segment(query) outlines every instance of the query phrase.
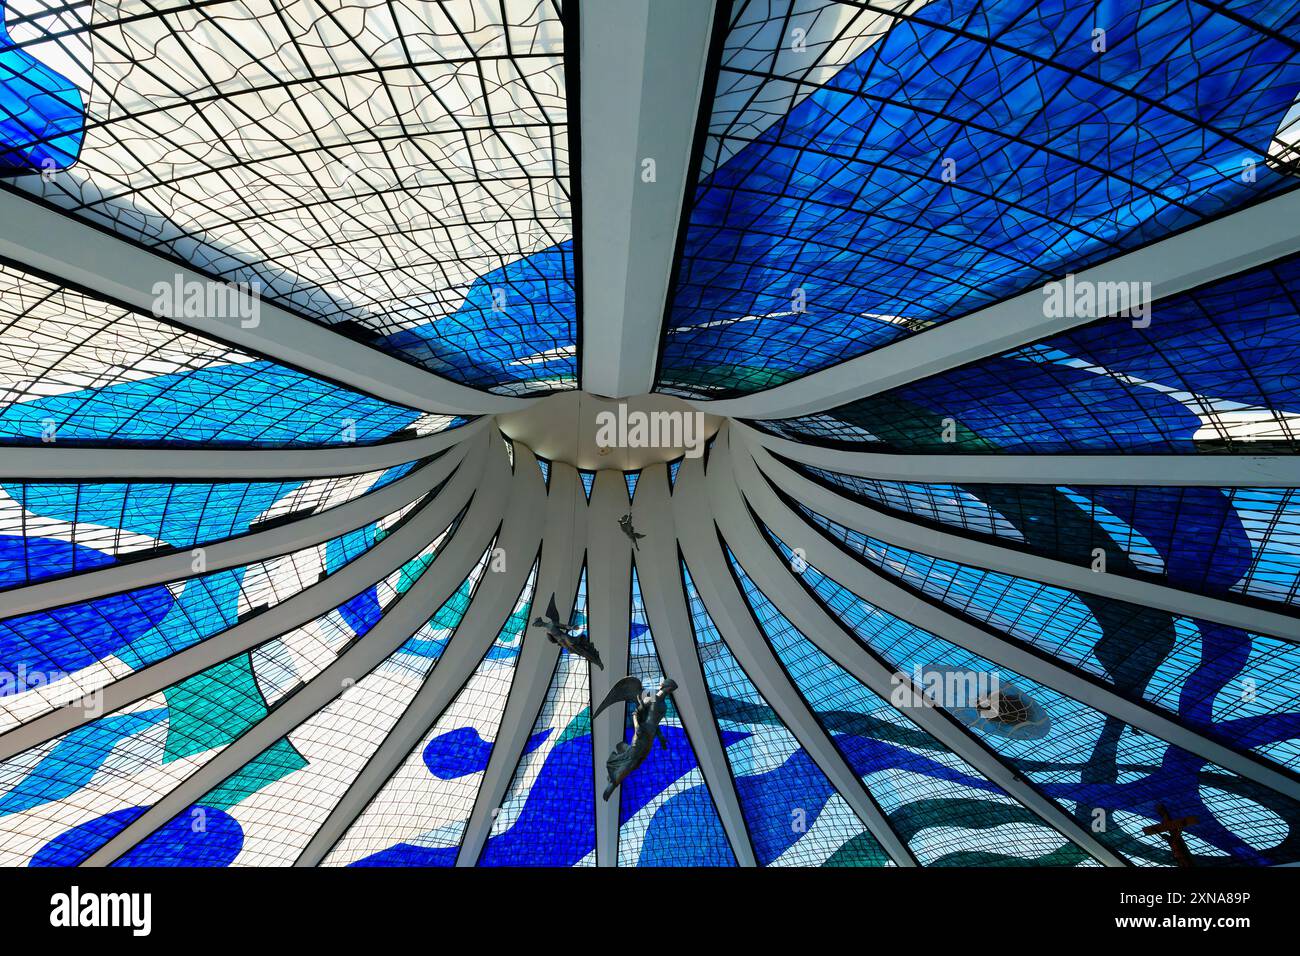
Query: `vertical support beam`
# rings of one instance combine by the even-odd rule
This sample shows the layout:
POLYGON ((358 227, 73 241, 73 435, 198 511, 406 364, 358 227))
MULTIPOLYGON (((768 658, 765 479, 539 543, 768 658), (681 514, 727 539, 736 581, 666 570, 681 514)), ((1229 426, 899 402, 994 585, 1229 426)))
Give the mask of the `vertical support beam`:
MULTIPOLYGON (((891 665, 871 654, 843 629, 790 575, 760 535, 738 494, 733 502, 722 507, 719 520, 738 560, 759 586, 801 634, 882 700, 889 701, 897 672, 891 665)), ((1000 760, 999 756, 945 714, 930 708, 912 708, 906 716, 1050 826, 1106 866, 1122 866, 1125 862, 1000 760)), ((737 457, 744 454, 744 447, 731 450, 737 457)))
MULTIPOLYGON (((553 594, 562 620, 570 620, 582 565, 586 535, 586 501, 576 469, 566 464, 552 464, 538 577, 523 641, 502 720, 465 831, 455 865, 462 867, 475 866, 489 835, 497 810, 500 806, 542 707, 562 650, 531 624, 536 617, 544 615, 553 594)), ((527 456, 527 450, 517 446, 515 454, 527 456)))
POLYGON ((437 497, 425 504, 382 541, 320 581, 261 613, 161 660, 133 672, 87 695, 82 706, 76 702, 51 710, 0 735, 0 762, 36 745, 159 692, 187 678, 305 624, 339 606, 341 595, 359 594, 399 568, 447 528, 482 483, 483 453, 487 446, 484 440, 437 497))
MULTIPOLYGON (((646 611, 666 673, 680 685, 672 697, 694 748, 703 776, 739 865, 756 867, 756 860, 710 701, 696 646, 680 571, 676 532, 668 485, 667 465, 658 464, 643 470, 637 484, 637 515, 642 527, 647 529, 646 539, 642 539, 638 575, 646 611)), ((686 470, 684 476, 690 484, 683 493, 704 493, 702 468, 686 470)))
MULTIPOLYGON (((831 784, 899 865, 911 865, 911 854, 894 833, 881 810, 809 708, 758 628, 735 582, 718 541, 711 512, 717 505, 704 488, 699 494, 672 496, 682 549, 693 580, 720 634, 748 677, 831 784)), ((725 456, 725 433, 714 446, 707 482, 726 482, 738 499, 725 456)), ((679 473, 679 481, 692 477, 679 473)))
MULTIPOLYGON (((979 626, 936 603, 920 598, 849 555, 785 505, 760 474, 752 459, 741 458, 744 448, 735 448, 733 463, 741 493, 766 525, 789 546, 803 548, 811 565, 881 610, 1012 671, 1121 720, 1136 729, 1201 756, 1241 776, 1296 799, 1300 799, 1300 783, 1295 774, 1210 739, 1141 701, 1129 699, 1100 681, 1062 666, 1058 661, 1018 641, 979 626)), ((943 741, 984 773, 978 758, 943 741)), ((826 646, 823 651, 857 673, 826 646)), ((819 645, 820 630, 807 635, 819 645)), ((742 564, 751 553, 746 547, 742 564)), ((831 634, 839 641, 838 627, 831 634)), ((921 723, 921 710, 913 716, 921 723)))
POLYGON ((581 192, 584 213, 580 246, 583 282, 581 380, 583 389, 613 398, 648 393, 653 383, 660 329, 673 264, 692 151, 716 0, 600 0, 581 4, 579 12, 581 192))
MULTIPOLYGON (((530 572, 541 536, 543 488, 539 469, 519 461, 509 480, 504 519, 496 546, 505 550, 505 571, 485 571, 466 611, 443 654, 395 725, 300 855, 294 866, 318 866, 433 725, 473 673, 492 644, 530 572)), ((501 456, 500 466, 505 469, 505 453, 499 436, 494 436, 494 446, 501 456)), ((485 532, 491 519, 484 514, 481 527, 485 532)), ((489 542, 481 541, 475 560, 489 542)), ((437 608, 425 607, 426 620, 437 608)))
MULTIPOLYGON (((614 683, 627 673, 630 641, 631 546, 617 526, 618 518, 629 510, 629 501, 622 473, 605 469, 596 475, 589 504, 588 529, 588 625, 590 638, 601 652, 606 668, 591 670, 592 711, 606 696, 614 683)), ((594 792, 599 795, 606 786, 605 760, 623 736, 625 715, 622 708, 612 707, 592 722, 594 792)), ((596 800, 596 861, 598 866, 615 867, 618 859, 619 800, 612 797, 609 801, 596 800)))
MULTIPOLYGON (((323 708, 398 649, 431 616, 430 608, 440 606, 463 582, 467 573, 482 552, 482 544, 474 552, 473 525, 468 520, 470 535, 456 535, 433 565, 390 607, 364 638, 353 643, 318 675, 281 700, 275 709, 250 727, 84 861, 83 866, 108 866, 296 727, 323 708)), ((498 496, 494 502, 484 502, 487 508, 501 503, 498 496)))

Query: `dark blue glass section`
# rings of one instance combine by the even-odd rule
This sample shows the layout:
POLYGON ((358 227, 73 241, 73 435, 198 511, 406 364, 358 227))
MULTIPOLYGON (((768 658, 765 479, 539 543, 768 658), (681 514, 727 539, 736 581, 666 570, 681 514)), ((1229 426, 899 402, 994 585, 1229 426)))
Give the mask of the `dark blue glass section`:
MULTIPOLYGON (((594 865, 595 833, 595 783, 591 721, 590 666, 581 658, 561 650, 543 706, 532 729, 529 746, 516 767, 515 774, 478 862, 482 866, 555 866, 594 865)), ((570 620, 577 625, 585 622, 587 615, 587 578, 584 566, 570 620)))
POLYGON ((594 850, 595 840, 593 807, 595 798, 592 765, 592 740, 589 732, 561 740, 548 754, 539 774, 533 783, 519 817, 511 827, 488 841, 479 862, 480 866, 574 866, 594 850))
POLYGON ((129 807, 96 818, 62 833, 49 842, 34 855, 29 865, 36 867, 72 867, 80 865, 84 860, 114 837, 148 809, 147 807, 129 807))
POLYGON ((81 148, 85 120, 83 96, 72 82, 15 44, 8 32, 6 2, 0 1, 0 176, 67 169, 76 162, 81 148))
POLYGON ((353 867, 453 867, 459 851, 457 847, 431 847, 400 843, 349 864, 353 867))
POLYGON ((118 867, 227 867, 237 857, 243 845, 244 832, 235 818, 220 808, 198 805, 177 816, 143 840, 112 864, 118 867))
POLYGON ((575 387, 577 378, 576 339, 576 305, 572 242, 566 241, 515 261, 476 279, 456 313, 379 337, 372 342, 377 347, 467 385, 502 393, 517 394, 575 387))
MULTIPOLYGON (((659 728, 668 746, 653 745, 643 764, 621 783, 611 799, 619 799, 619 866, 735 866, 736 861, 689 738, 670 697, 668 711, 659 728), (663 794, 669 790, 673 791, 665 800, 663 794)), ((645 687, 656 687, 665 674, 648 621, 635 565, 632 572, 630 616, 629 673, 639 678, 645 687)), ((721 728, 723 747, 743 739, 746 733, 721 728)), ((631 742, 631 704, 626 705, 624 741, 631 742)), ((607 755, 595 755, 602 762, 607 755)))
MULTIPOLYGON (((858 639, 909 679, 946 671, 975 679, 986 699, 1009 694, 1016 707, 1003 709, 999 719, 981 719, 972 702, 947 700, 943 691, 932 698, 994 751, 1109 847, 1135 861, 1171 866, 1173 860, 1165 844, 1140 832, 1142 827, 1160 821, 1160 806, 1199 820, 1188 832, 1193 854, 1208 862, 1226 855, 1239 863, 1260 864, 1285 862, 1300 854, 1274 825, 1283 819, 1300 822, 1300 806, 1165 742, 1142 734, 1106 714, 912 625, 860 599, 810 565, 800 574, 804 584, 858 639)), ((793 557, 789 547, 773 539, 787 561, 793 557)), ((1292 718, 1289 732, 1294 733, 1300 723, 1292 718)), ((1240 729, 1259 721, 1246 718, 1240 729)), ((1219 676, 1232 677, 1220 667, 1219 676)))
POLYGON ((1132 697, 1141 698, 1203 732, 1241 750, 1251 750, 1292 769, 1300 767, 1300 751, 1295 740, 1300 731, 1300 647, 1275 638, 1080 591, 1072 591, 1013 576, 937 559, 860 534, 803 508, 812 522, 889 578, 970 619, 1076 667, 1132 697))
MULTIPOLYGON (((659 386, 681 393, 707 396, 751 392, 833 364, 1295 186, 1295 179, 1265 163, 1270 143, 1300 90, 1300 45, 1248 18, 1197 3, 1004 0, 937 0, 893 21, 887 32, 788 111, 738 130, 727 125, 729 101, 706 145, 706 156, 729 156, 701 181, 694 198, 661 361, 659 386), (1104 51, 1095 44, 1096 28, 1105 30, 1104 51)), ((773 80, 771 102, 788 104, 785 75, 748 78, 761 104, 763 82, 773 80)))
POLYGON ((1106 554, 1106 572, 1142 577, 1149 576, 1190 590, 1222 596, 1238 594, 1294 604, 1298 601, 1294 557, 1300 550, 1300 496, 1295 489, 1140 486, 1080 486, 1068 487, 972 484, 962 486, 885 481, 801 468, 807 473, 871 505, 980 536, 992 536, 1047 557, 1090 565, 1099 547, 1106 554))
MULTIPOLYGON (((424 763, 432 775, 441 779, 453 779, 485 771, 491 754, 493 743, 482 739, 476 727, 461 727, 435 737, 427 744, 423 752, 424 763)), ((524 755, 531 753, 549 736, 549 731, 534 734, 526 741, 524 755)))
POLYGON ((1300 358, 1300 257, 1293 257, 1154 302, 1148 327, 1135 327, 1131 318, 1103 319, 999 356, 976 362, 814 416, 761 423, 768 429, 788 437, 830 444, 860 445, 865 437, 877 440, 872 449, 936 453, 1185 453, 1290 454, 1300 451, 1300 384, 1294 372, 1300 358))
MULTIPOLYGON (((154 586, 0 621, 0 674, 17 679, 0 684, 0 697, 30 689, 22 675, 43 675, 42 681, 54 680, 117 652, 160 625, 170 615, 177 599, 166 586, 154 586)), ((25 581, 20 562, 23 557, 41 566, 90 568, 112 562, 100 552, 55 539, 29 539, 25 555, 22 548, 25 539, 7 536, 0 538, 0 588, 25 581), (75 559, 63 552, 82 551, 75 559)), ((238 595, 238 579, 234 581, 234 596, 238 595)), ((200 631, 195 639, 207 636, 200 631)))

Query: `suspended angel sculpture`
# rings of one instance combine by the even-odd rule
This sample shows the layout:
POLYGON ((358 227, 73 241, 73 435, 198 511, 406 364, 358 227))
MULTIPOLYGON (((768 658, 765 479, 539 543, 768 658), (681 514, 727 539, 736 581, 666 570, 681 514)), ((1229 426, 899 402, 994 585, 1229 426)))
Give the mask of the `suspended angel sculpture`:
POLYGON ((608 801, 615 788, 645 761, 657 737, 663 747, 667 748, 666 740, 658 726, 666 714, 668 697, 678 688, 676 682, 668 678, 662 680, 656 692, 644 691, 641 681, 633 675, 619 680, 611 689, 594 714, 593 719, 615 702, 630 702, 636 705, 633 721, 634 732, 631 744, 620 741, 606 761, 607 773, 609 782, 603 793, 603 800, 608 801))
POLYGON ((647 536, 636 531, 632 523, 632 516, 629 512, 619 519, 619 526, 622 531, 632 542, 636 550, 639 550, 639 540, 647 536))
POLYGON ((553 594, 549 602, 545 617, 536 617, 532 625, 544 628, 548 639, 603 670, 603 665, 598 651, 579 625, 571 623, 561 623, 553 594))

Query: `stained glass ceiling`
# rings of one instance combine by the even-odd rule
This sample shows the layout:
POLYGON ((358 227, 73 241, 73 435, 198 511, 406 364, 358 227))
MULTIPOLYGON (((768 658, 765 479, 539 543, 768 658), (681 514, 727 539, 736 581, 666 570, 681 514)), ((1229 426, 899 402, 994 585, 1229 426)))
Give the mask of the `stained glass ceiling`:
POLYGON ((6 90, 27 107, 7 107, 17 134, 2 158, 7 168, 59 171, 60 176, 19 176, 14 185, 69 213, 226 281, 258 282, 262 295, 413 363, 474 386, 508 393, 573 387, 575 324, 563 29, 558 9, 550 3, 350 3, 345 5, 169 2, 138 10, 130 3, 58 5, 8 0, 6 55, 18 75, 6 90))
POLYGON ((1129 317, 1103 319, 818 415, 767 422, 765 426, 785 436, 832 444, 872 442, 896 451, 988 452, 1217 454, 1274 451, 1292 455, 1300 438, 1300 424, 1290 410, 1300 406, 1294 373, 1300 339, 1300 258, 1288 258, 1152 303, 1152 325, 1137 328, 1129 317), (961 423, 951 436, 944 435, 944 419, 961 423))
MULTIPOLYGON (((589 0, 74 2, 0 0, 0 864, 15 866, 1265 866, 1300 863, 1300 479, 1295 361, 1300 334, 1300 198, 1294 193, 1300 95, 1300 5, 1287 3, 758 0, 633 0, 624 22, 589 0), (635 413, 646 385, 723 419, 716 436, 642 455, 628 423, 595 470, 505 438, 497 417, 591 385, 635 413), (637 738, 633 708, 598 707, 623 676, 676 683, 645 761, 616 781, 605 761, 637 738), (1053 312, 1051 294, 1065 278, 1092 298, 1053 312), (632 308, 583 310, 584 286, 632 308), (1159 825, 1189 819, 1176 842, 1159 825)), ((539 429, 584 427, 539 413, 539 429)))
POLYGON ((665 337, 659 384, 679 393, 709 396, 764 388, 834 364, 1293 187, 1296 178, 1269 161, 1300 88, 1300 47, 1287 29, 1294 14, 1286 5, 1171 3, 912 2, 877 4, 744 2, 733 7, 665 337))

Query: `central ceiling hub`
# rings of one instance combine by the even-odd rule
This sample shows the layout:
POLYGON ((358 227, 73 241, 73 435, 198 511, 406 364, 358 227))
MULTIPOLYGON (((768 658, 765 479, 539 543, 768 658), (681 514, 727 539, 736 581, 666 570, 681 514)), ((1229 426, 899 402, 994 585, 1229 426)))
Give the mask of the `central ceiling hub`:
POLYGON ((723 419, 702 412, 681 399, 655 393, 612 400, 585 392, 569 391, 544 397, 521 411, 496 416, 502 434, 550 461, 567 463, 584 470, 636 470, 655 463, 702 455, 705 442, 716 433, 723 419))

